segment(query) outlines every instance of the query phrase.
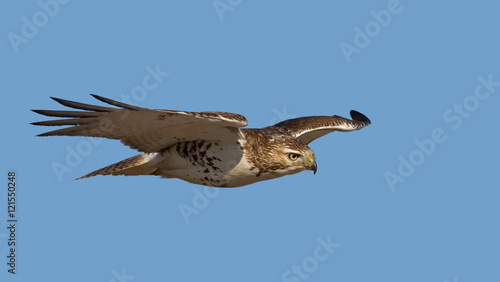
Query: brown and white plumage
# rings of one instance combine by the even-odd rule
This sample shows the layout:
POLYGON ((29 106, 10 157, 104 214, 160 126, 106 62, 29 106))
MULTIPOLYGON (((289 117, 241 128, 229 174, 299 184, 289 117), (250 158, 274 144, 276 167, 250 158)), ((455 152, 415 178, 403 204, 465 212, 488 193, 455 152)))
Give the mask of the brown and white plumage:
POLYGON ((116 107, 105 107, 86 104, 55 98, 51 98, 59 103, 79 111, 37 110, 32 111, 47 116, 65 118, 32 123, 43 126, 71 126, 41 134, 37 136, 81 136, 100 137, 119 140, 124 144, 142 153, 140 154, 96 171, 80 178, 84 178, 100 175, 158 175, 165 178, 179 178, 192 183, 217 187, 237 187, 306 170, 316 171, 316 164, 313 151, 307 146, 310 142, 333 131, 351 131, 358 130, 370 124, 370 120, 359 112, 351 111, 352 120, 337 116, 321 116, 305 117, 287 120, 272 126, 259 129, 246 129, 247 121, 242 115, 224 112, 194 112, 148 109, 122 103, 92 94, 96 99, 116 107))

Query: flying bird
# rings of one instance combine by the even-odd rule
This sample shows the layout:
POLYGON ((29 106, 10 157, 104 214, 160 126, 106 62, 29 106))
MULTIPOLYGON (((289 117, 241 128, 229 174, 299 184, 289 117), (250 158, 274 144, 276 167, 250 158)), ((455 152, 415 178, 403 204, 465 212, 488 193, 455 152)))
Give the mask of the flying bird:
POLYGON ((65 118, 31 123, 42 126, 71 126, 40 134, 37 136, 77 136, 100 137, 119 140, 130 148, 138 150, 140 154, 90 173, 78 179, 102 175, 156 175, 165 178, 178 178, 194 184, 216 187, 237 187, 296 173, 306 170, 311 170, 316 174, 317 168, 314 152, 308 145, 312 141, 334 131, 348 132, 361 129, 372 123, 365 115, 353 110, 350 113, 352 120, 337 116, 311 116, 285 120, 274 125, 258 129, 252 128, 244 128, 248 123, 244 116, 232 113, 207 111, 203 112, 196 112, 150 109, 127 104, 92 94, 94 98, 116 107, 106 107, 80 103, 58 98, 51 98, 62 105, 79 110, 32 110, 41 115, 65 118))

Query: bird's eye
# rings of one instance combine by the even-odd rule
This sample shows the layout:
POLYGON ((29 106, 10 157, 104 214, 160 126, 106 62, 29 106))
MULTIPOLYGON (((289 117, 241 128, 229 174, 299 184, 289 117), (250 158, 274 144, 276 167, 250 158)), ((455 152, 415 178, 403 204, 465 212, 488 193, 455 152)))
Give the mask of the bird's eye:
POLYGON ((298 159, 300 155, 295 153, 290 153, 288 156, 290 160, 294 161, 298 159))

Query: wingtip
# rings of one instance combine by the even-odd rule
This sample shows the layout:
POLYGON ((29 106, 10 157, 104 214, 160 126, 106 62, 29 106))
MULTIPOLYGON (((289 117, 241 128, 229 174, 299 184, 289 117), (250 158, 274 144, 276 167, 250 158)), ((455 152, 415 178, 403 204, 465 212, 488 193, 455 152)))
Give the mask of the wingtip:
POLYGON ((46 133, 40 133, 42 134, 37 134, 36 137, 45 137, 52 136, 46 133))
POLYGON ((89 93, 92 97, 100 101, 105 103, 109 103, 110 99, 107 98, 96 94, 90 93, 89 93))
POLYGON ((141 109, 140 107, 124 103, 113 100, 105 97, 99 96, 100 95, 90 93, 91 96, 100 101, 108 104, 126 109, 131 110, 137 110, 141 109))
POLYGON ((75 179, 73 179, 73 181, 80 180, 93 177, 96 176, 100 175, 99 174, 95 175, 92 173, 88 173, 90 174, 87 174, 83 176, 79 177, 75 179))
POLYGON ((350 111, 351 118, 355 121, 366 123, 367 125, 370 124, 371 124, 371 120, 363 114, 357 111, 353 110, 350 111))
POLYGON ((89 93, 91 96, 99 100, 103 98, 105 98, 101 96, 96 94, 90 93, 89 93))
POLYGON ((71 101, 60 98, 54 97, 51 96, 50 98, 58 103, 62 105, 66 105, 67 103, 71 103, 71 101))
POLYGON ((72 180, 74 181, 79 180, 92 177, 92 175, 88 174, 85 175, 74 179, 72 180))

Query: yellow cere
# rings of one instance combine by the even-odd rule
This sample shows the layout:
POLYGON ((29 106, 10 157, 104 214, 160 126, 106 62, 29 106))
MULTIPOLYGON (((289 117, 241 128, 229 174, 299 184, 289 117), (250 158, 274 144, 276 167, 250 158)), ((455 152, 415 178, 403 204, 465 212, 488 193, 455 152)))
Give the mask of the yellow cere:
POLYGON ((308 161, 309 165, 310 164, 314 162, 314 156, 310 155, 312 156, 309 156, 308 161))

